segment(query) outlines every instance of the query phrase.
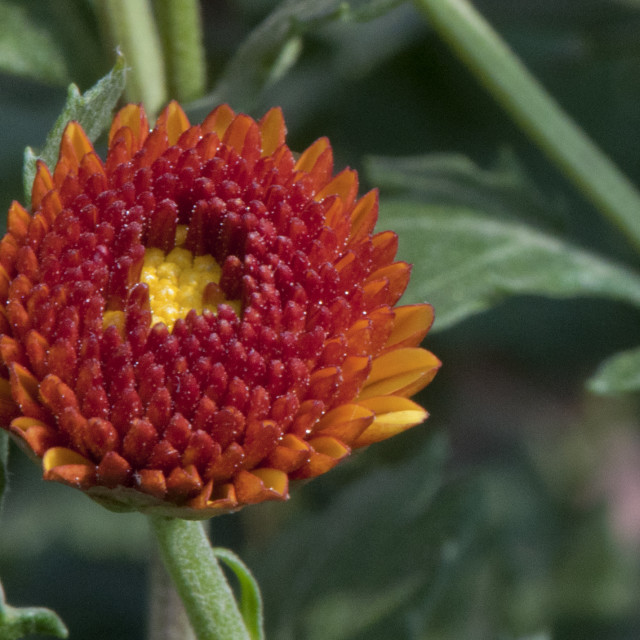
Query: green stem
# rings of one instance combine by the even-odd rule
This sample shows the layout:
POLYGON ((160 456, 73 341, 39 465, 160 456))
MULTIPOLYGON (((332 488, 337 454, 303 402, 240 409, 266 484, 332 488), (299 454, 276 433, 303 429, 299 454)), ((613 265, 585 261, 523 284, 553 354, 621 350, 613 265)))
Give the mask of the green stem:
POLYGON ((149 607, 147 636, 148 640, 196 640, 193 631, 182 602, 160 557, 158 546, 153 544, 154 548, 151 557, 149 569, 149 607))
POLYGON ((524 130, 572 181, 584 195, 626 235, 636 248, 640 248, 640 194, 612 162, 570 118, 529 72, 499 36, 467 0, 414 0, 416 6, 430 21, 433 26, 457 53, 462 60, 524 130))
POLYGON ((166 568, 181 598, 195 634, 198 640, 250 640, 249 634, 245 626, 233 593, 215 557, 201 522, 152 516, 149 519, 160 548, 160 553, 166 568))
POLYGON ((202 96, 206 86, 206 69, 200 8, 197 0, 153 0, 153 5, 163 46, 168 77, 170 95, 180 101, 191 101, 202 96))
POLYGON ((125 93, 127 100, 134 102, 142 102, 152 118, 162 107, 167 99, 166 79, 160 40, 149 0, 99 0, 98 5, 113 45, 120 48, 131 70, 127 78, 125 93))

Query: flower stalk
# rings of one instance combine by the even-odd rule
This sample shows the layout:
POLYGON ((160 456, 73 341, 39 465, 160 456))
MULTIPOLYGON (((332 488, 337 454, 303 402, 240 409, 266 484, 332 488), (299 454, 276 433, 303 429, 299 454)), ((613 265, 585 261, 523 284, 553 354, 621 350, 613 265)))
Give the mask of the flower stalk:
POLYGON ((158 543, 162 560, 181 598, 197 640, 250 640, 250 636, 244 623, 233 593, 220 566, 217 561, 201 522, 170 518, 151 516, 149 521, 158 543))
POLYGON ((640 249, 640 194, 614 164, 570 118, 530 73, 501 38, 467 0, 414 0, 417 8, 427 17, 434 28, 448 43, 461 59, 519 125, 588 199, 623 232, 630 242, 640 249))
POLYGON ((199 3, 195 0, 153 0, 153 6, 163 47, 169 90, 171 97, 180 101, 191 101, 202 96, 205 92, 206 80, 206 70, 202 26, 199 3))
POLYGON ((167 101, 167 83, 160 39, 149 0, 105 0, 98 4, 111 42, 122 51, 130 68, 125 89, 125 96, 130 101, 143 103, 150 113, 156 114, 167 101))

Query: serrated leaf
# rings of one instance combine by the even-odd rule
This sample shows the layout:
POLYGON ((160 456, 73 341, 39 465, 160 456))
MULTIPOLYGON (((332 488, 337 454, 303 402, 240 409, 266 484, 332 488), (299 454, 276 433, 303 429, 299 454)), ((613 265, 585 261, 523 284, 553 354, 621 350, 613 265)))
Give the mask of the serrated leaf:
POLYGON ((259 586, 252 573, 239 557, 228 549, 215 546, 213 550, 214 556, 234 572, 240 586, 241 596, 239 606, 244 621, 252 640, 264 640, 263 617, 263 610, 262 599, 259 586))
POLYGON ((93 141, 110 125, 112 118, 112 112, 123 91, 125 83, 126 68, 124 58, 120 55, 112 70, 92 87, 82 94, 75 84, 71 84, 68 89, 67 100, 62 112, 49 133, 42 151, 38 154, 28 147, 25 152, 23 174, 23 181, 25 192, 25 201, 30 202, 31 188, 35 174, 36 160, 40 159, 52 169, 55 165, 58 158, 60 142, 64 129, 69 121, 75 120, 81 125, 89 138, 93 141))
POLYGON ((228 102, 236 109, 250 111, 257 102, 263 90, 282 76, 295 64, 302 49, 302 37, 309 32, 339 19, 367 20, 379 17, 399 4, 399 0, 370 0, 351 2, 340 0, 289 0, 282 3, 259 25, 248 36, 227 65, 213 92, 194 104, 194 108, 207 107, 214 103, 228 102))
POLYGON ((434 305, 436 313, 435 329, 444 329, 470 316, 496 305, 506 298, 515 295, 537 295, 557 298, 594 297, 610 298, 640 306, 640 275, 628 268, 526 225, 501 219, 466 208, 444 207, 405 201, 384 200, 381 206, 380 228, 394 229, 400 237, 399 257, 413 263, 412 278, 403 302, 427 301, 434 305))
POLYGON ((59 43, 55 38, 53 34, 32 21, 25 6, 21 4, 15 4, 11 2, 0 2, 0 70, 6 72, 49 82, 64 82, 68 76, 64 55, 59 43))
POLYGON ((16 608, 6 604, 3 588, 0 584, 0 639, 5 640, 17 640, 29 635, 47 635, 59 638, 67 638, 69 634, 65 625, 55 612, 45 608, 35 607, 16 608))
POLYGON ((513 219, 525 217, 537 219, 548 219, 550 206, 528 178, 513 153, 505 149, 500 155, 495 166, 488 170, 480 167, 465 155, 452 153, 438 153, 401 157, 368 156, 365 160, 365 171, 369 180, 389 196, 406 197, 426 203, 450 206, 463 206, 513 219))
POLYGON ((590 391, 602 395, 614 395, 640 391, 640 347, 617 353, 605 361, 587 383, 587 387, 590 391))

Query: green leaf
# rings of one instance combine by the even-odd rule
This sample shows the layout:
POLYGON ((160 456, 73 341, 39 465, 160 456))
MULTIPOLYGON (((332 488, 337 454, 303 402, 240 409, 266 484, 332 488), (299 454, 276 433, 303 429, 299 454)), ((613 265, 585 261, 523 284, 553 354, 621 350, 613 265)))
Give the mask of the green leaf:
POLYGON ((213 92, 193 105, 195 109, 208 107, 213 103, 228 102, 236 109, 250 111, 255 105, 264 89, 284 75, 295 64, 302 49, 302 36, 336 20, 367 20, 379 17, 399 4, 399 0, 370 0, 351 2, 340 0, 289 0, 282 3, 259 25, 248 36, 227 65, 213 92))
POLYGON ((37 607, 17 608, 7 605, 4 596, 4 592, 0 584, 0 639, 5 640, 15 640, 30 635, 46 635, 64 638, 68 638, 68 630, 60 618, 52 610, 37 607))
POLYGON ((234 573, 240 585, 241 594, 240 603, 240 610, 252 640, 264 640, 263 617, 263 608, 259 585, 249 569, 236 554, 226 548, 214 547, 213 552, 217 559, 223 561, 234 573))
POLYGON ((55 165, 58 158, 60 142, 64 129, 69 121, 75 120, 81 125, 89 138, 93 141, 111 124, 113 110, 124 89, 126 70, 124 58, 120 55, 115 65, 110 72, 85 93, 81 93, 75 83, 69 86, 66 104, 47 137, 43 150, 37 155, 29 146, 25 151, 23 174, 23 183, 25 191, 25 201, 30 202, 31 189, 36 170, 36 160, 40 159, 52 169, 55 165))
POLYGON ((436 329, 444 329, 472 315, 496 305, 507 297, 517 295, 536 295, 560 298, 595 296, 610 298, 640 306, 640 275, 628 268, 524 224, 504 220, 466 208, 436 206, 406 201, 384 201, 381 206, 380 227, 396 230, 400 238, 399 257, 414 264, 412 278, 403 302, 429 301, 436 310, 436 329))
POLYGON ((640 347, 616 354, 605 361, 587 383, 587 387, 590 391, 602 395, 614 395, 640 391, 640 347))
POLYGON ((389 195, 406 196, 424 203, 469 207, 512 219, 525 217, 538 220, 548 219, 551 207, 527 176, 514 154, 507 149, 500 153, 496 166, 488 170, 480 167, 465 155, 452 153, 435 153, 415 156, 397 157, 370 156, 365 159, 365 171, 370 182, 389 195))
POLYGON ((68 76, 64 55, 59 42, 55 38, 53 33, 43 28, 31 20, 27 9, 24 5, 6 1, 0 3, 0 70, 15 74, 49 82, 64 82, 68 76))

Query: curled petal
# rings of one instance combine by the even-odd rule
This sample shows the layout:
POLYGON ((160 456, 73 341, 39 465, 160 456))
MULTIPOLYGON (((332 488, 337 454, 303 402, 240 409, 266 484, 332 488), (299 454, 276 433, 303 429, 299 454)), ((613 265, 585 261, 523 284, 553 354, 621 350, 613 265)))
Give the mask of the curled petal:
POLYGON ((428 413, 421 407, 407 398, 395 396, 377 396, 358 402, 362 407, 372 412, 375 416, 370 424, 359 436, 354 442, 352 446, 358 448, 386 439, 423 422, 428 417, 428 413))
POLYGON ((433 378, 441 365, 440 361, 427 350, 416 348, 401 348, 381 355, 373 361, 371 372, 358 398, 360 400, 382 395, 391 395, 406 396, 414 393, 428 384, 433 378))

